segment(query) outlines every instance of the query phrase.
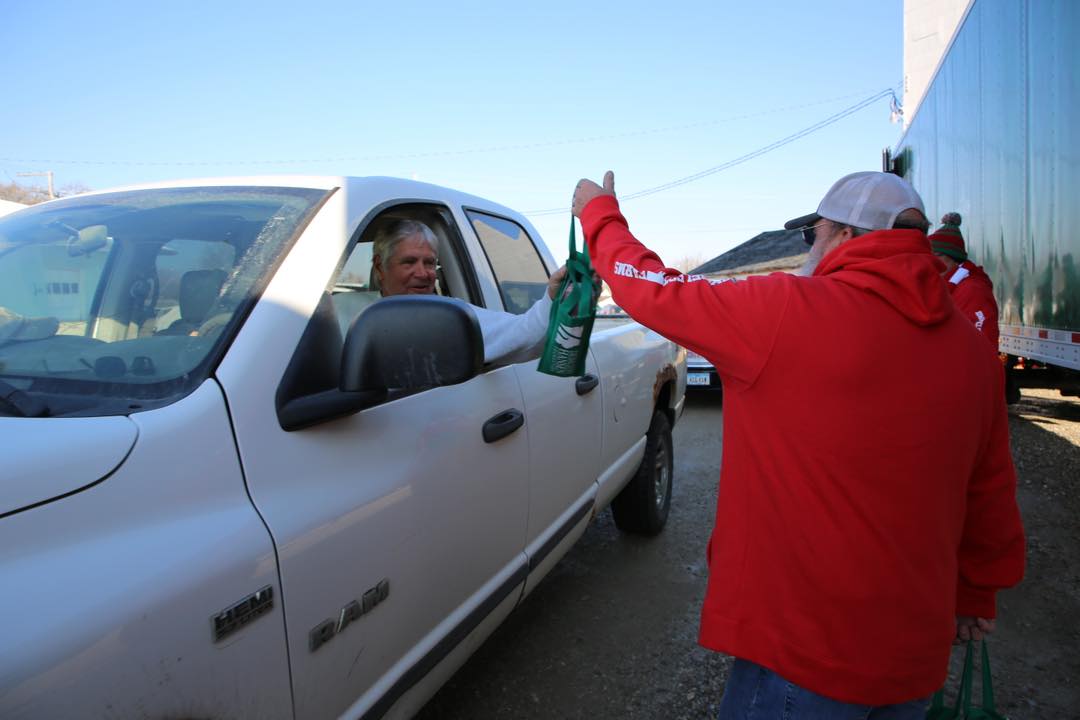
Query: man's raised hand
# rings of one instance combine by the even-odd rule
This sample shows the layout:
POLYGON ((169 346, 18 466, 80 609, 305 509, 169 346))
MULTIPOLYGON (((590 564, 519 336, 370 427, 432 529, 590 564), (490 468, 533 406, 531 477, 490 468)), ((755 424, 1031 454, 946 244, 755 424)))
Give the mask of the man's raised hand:
POLYGON ((574 216, 580 217, 584 208, 591 200, 600 195, 606 195, 615 196, 614 181, 614 173, 609 170, 604 175, 602 187, 589 179, 582 178, 575 188, 572 203, 572 212, 574 216))

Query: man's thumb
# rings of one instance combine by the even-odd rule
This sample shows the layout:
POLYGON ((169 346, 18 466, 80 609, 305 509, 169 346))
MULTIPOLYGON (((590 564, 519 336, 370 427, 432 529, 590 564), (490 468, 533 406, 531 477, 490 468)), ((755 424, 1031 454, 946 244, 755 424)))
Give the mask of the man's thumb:
POLYGON ((613 171, 608 170, 605 174, 603 180, 603 187, 605 191, 614 194, 614 175, 613 171))

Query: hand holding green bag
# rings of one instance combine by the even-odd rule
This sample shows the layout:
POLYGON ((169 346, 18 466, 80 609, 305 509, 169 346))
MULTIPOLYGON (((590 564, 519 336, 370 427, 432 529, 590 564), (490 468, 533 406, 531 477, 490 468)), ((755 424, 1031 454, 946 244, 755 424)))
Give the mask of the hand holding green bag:
POLYGON ((537 370, 544 373, 562 377, 584 376, 590 337, 596 314, 596 303, 599 293, 598 288, 584 242, 580 254, 576 248, 575 223, 571 217, 569 240, 569 256, 566 263, 567 271, 552 302, 546 339, 537 370))
POLYGON ((982 642, 981 672, 982 676, 982 700, 981 707, 972 706, 973 656, 973 641, 969 640, 967 644, 959 694, 954 707, 946 707, 944 703, 944 688, 935 693, 926 716, 927 720, 1008 720, 1005 716, 997 713, 993 695, 992 680, 986 638, 982 642))

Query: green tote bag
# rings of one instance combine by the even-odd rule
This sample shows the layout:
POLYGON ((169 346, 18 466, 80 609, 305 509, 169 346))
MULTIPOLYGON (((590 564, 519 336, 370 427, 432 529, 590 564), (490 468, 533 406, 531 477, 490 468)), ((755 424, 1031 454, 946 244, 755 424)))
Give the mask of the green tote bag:
POLYGON ((584 376, 590 337, 596 314, 597 288, 594 283, 593 272, 584 242, 582 252, 576 251, 575 220, 571 218, 569 238, 569 256, 566 263, 567 272, 559 287, 552 304, 544 348, 537 368, 540 372, 561 377, 584 376))
POLYGON ((965 653, 964 667, 962 672, 959 695, 954 706, 946 707, 944 700, 944 688, 935 693, 926 716, 927 720, 1008 720, 996 711, 987 643, 984 638, 982 644, 981 670, 982 680, 982 705, 978 707, 972 705, 972 685, 974 673, 973 664, 973 649, 974 641, 968 641, 965 653))

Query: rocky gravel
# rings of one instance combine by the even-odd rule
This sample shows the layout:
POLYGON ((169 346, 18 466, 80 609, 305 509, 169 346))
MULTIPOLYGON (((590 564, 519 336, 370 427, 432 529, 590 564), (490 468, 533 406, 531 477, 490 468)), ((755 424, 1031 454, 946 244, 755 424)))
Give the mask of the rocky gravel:
MULTIPOLYGON (((1049 390, 1023 390, 1021 402, 1010 407, 1011 444, 1018 475, 1018 498, 1025 526, 1028 549, 1025 579, 1019 586, 1000 593, 998 627, 989 644, 998 709, 1014 720, 1080 719, 1080 401, 1049 390)), ((953 675, 960 669, 961 652, 956 651, 953 660, 953 675)))

